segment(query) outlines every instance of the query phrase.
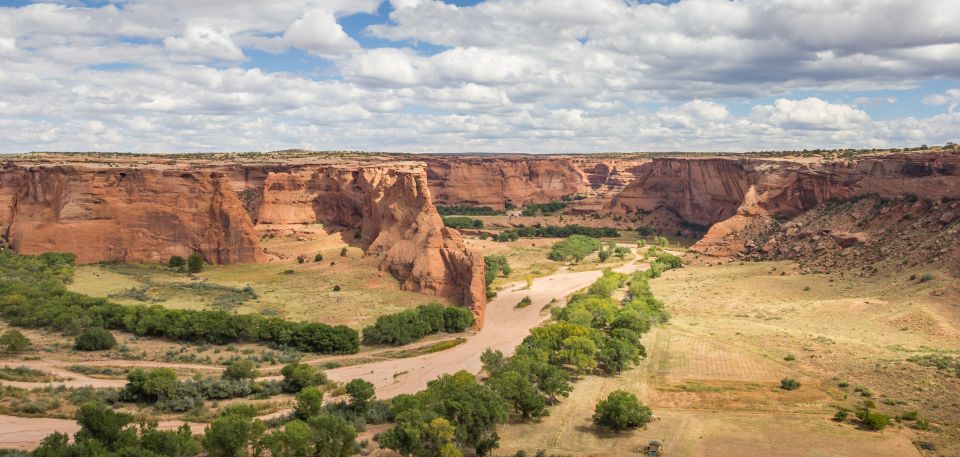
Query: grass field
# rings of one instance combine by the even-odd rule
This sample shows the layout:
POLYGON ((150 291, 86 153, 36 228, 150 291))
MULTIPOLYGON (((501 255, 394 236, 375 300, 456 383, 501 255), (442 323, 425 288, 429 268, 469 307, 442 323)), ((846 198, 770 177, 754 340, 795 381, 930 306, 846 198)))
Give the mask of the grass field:
POLYGON ((94 296, 108 297, 123 304, 158 304, 166 307, 194 309, 222 309, 239 312, 255 312, 298 320, 316 321, 359 328, 372 322, 379 316, 433 301, 449 303, 449 299, 400 290, 398 281, 388 273, 379 270, 380 259, 374 256, 365 256, 360 249, 346 244, 339 236, 327 235, 315 227, 299 227, 295 230, 289 229, 263 239, 264 248, 274 256, 270 263, 217 266, 207 266, 202 273, 192 276, 163 265, 112 264, 78 266, 71 290, 94 296), (323 256, 322 262, 313 261, 317 252, 323 256), (347 247, 347 256, 340 256, 340 250, 347 247), (297 256, 304 254, 304 263, 297 262, 297 256))
POLYGON ((669 272, 651 283, 656 296, 667 304, 672 322, 644 336, 648 358, 638 367, 617 377, 588 377, 540 423, 502 426, 500 455, 509 455, 521 448, 529 452, 541 448, 560 455, 625 455, 654 439, 665 441, 670 456, 861 456, 960 455, 957 432, 960 384, 955 373, 906 361, 916 354, 954 354, 960 349, 956 281, 943 279, 925 283, 910 282, 907 276, 854 277, 838 275, 800 275, 790 262, 691 266, 669 272), (659 418, 644 429, 614 435, 595 428, 590 419, 595 403, 615 388, 635 392, 659 418), (840 424, 830 419, 839 406, 851 408, 864 398, 865 390, 881 411, 893 417, 912 410, 931 423, 931 431, 914 430, 916 422, 896 423, 881 433, 859 430, 853 422, 840 424), (779 388, 779 380, 787 376, 801 381, 800 389, 788 392, 779 388), (922 454, 913 442, 933 443, 938 451, 922 454))

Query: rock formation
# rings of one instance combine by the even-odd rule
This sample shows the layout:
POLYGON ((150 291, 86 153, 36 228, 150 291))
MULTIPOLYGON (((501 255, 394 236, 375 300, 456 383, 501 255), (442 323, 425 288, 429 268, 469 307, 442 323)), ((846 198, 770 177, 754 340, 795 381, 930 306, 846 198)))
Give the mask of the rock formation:
POLYGON ((855 160, 825 161, 814 159, 785 160, 750 158, 662 158, 641 166, 643 170, 633 182, 610 202, 608 209, 619 214, 665 208, 689 223, 711 226, 705 237, 692 247, 693 252, 720 257, 739 255, 746 251, 746 237, 741 235, 751 225, 764 218, 783 220, 795 217, 828 201, 872 194, 885 198, 896 198, 908 195, 918 199, 937 200, 960 197, 960 155, 956 152, 868 155, 855 160))
POLYGON ((4 234, 12 248, 22 253, 35 254, 51 251, 75 252, 79 263, 106 261, 142 262, 163 262, 174 255, 187 256, 197 251, 210 263, 258 262, 264 260, 256 232, 236 195, 218 172, 117 167, 63 166, 29 166, 7 165, 0 173, 0 233, 4 234))

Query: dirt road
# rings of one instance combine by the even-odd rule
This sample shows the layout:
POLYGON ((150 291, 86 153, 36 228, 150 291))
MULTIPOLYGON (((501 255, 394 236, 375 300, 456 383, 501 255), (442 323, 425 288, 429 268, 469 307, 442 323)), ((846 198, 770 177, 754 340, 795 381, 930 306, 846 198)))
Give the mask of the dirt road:
MULTIPOLYGON (((571 272, 562 270, 556 274, 535 280, 528 290, 525 283, 510 284, 487 304, 485 328, 460 345, 446 351, 414 357, 346 367, 327 371, 328 378, 343 382, 361 378, 375 385, 378 398, 384 399, 406 393, 414 393, 425 388, 428 381, 435 379, 440 375, 465 370, 475 374, 481 370, 480 355, 487 348, 501 351, 506 355, 512 354, 513 350, 528 334, 529 330, 547 318, 549 314, 541 310, 554 298, 562 305, 564 297, 589 285, 601 275, 600 271, 571 272), (520 309, 513 308, 523 297, 530 297, 532 304, 520 309)), ((615 270, 625 273, 647 268, 648 264, 631 262, 615 270)))

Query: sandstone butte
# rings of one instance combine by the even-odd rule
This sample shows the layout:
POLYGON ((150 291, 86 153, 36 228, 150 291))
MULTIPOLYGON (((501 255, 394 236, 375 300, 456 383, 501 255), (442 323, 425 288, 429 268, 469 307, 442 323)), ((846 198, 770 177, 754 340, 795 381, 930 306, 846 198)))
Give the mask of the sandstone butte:
MULTIPOLYGON (((360 239, 368 254, 382 256, 381 268, 398 277, 404 289, 461 297, 482 323, 484 295, 482 255, 466 250, 457 230, 445 229, 434 205, 482 205, 503 211, 509 202, 518 207, 579 195, 567 210, 576 214, 600 214, 629 225, 640 215, 663 215, 664 229, 695 226, 707 232, 691 249, 701 255, 728 258, 745 253, 748 227, 760 219, 789 219, 832 200, 871 194, 887 198, 910 196, 929 201, 960 199, 960 151, 864 154, 848 160, 827 160, 820 157, 705 156, 575 155, 428 155, 321 154, 294 151, 282 154, 197 156, 94 156, 45 154, 14 157, 0 171, 0 231, 18 252, 74 251, 81 263, 105 260, 156 262, 197 251, 212 263, 262 262, 266 259, 257 239, 256 225, 314 222, 360 231, 360 239)), ((843 243, 857 239, 841 237, 843 243)))

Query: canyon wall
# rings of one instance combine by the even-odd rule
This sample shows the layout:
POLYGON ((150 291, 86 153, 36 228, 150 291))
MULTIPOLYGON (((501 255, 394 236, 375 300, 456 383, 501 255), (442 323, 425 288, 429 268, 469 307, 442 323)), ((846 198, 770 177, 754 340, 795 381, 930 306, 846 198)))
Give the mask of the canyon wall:
POLYGON ((174 255, 187 256, 197 251, 210 263, 256 262, 265 260, 258 242, 258 236, 241 204, 221 173, 207 171, 171 170, 119 167, 115 168, 80 166, 28 166, 8 165, 0 171, 0 230, 12 248, 21 253, 36 254, 51 251, 74 252, 79 263, 106 261, 142 262, 164 262, 174 255))
POLYGON ((587 156, 495 156, 474 157, 464 156, 418 156, 427 166, 428 179, 436 205, 468 205, 487 206, 497 210, 504 210, 507 201, 518 207, 531 203, 545 203, 558 200, 565 196, 584 194, 595 198, 608 199, 620 191, 633 179, 641 164, 649 159, 621 159, 591 158, 587 156))
POLYGON ((257 219, 260 224, 320 223, 360 232, 359 240, 369 255, 383 256, 381 267, 399 279, 404 290, 418 291, 430 294, 461 297, 465 305, 473 309, 478 324, 482 326, 485 301, 485 288, 483 280, 484 262, 482 256, 466 249, 458 231, 446 228, 432 203, 424 169, 418 164, 392 164, 388 166, 306 166, 280 171, 271 171, 264 175, 257 219))
POLYGON ((461 298, 464 304, 472 308, 481 325, 485 303, 482 256, 468 251, 456 230, 446 228, 432 203, 424 168, 420 163, 389 163, 309 164, 173 163, 151 158, 135 165, 129 161, 100 162, 57 158, 47 161, 8 162, 0 172, 0 233, 12 249, 29 255, 53 251, 75 252, 79 264, 102 261, 164 262, 174 255, 201 254, 207 262, 218 264, 263 262, 268 260, 261 248, 256 224, 322 223, 338 229, 360 231, 359 242, 368 254, 383 258, 380 267, 400 280, 402 289, 461 298))
POLYGON ((960 155, 956 152, 930 152, 872 155, 853 160, 827 161, 800 158, 787 160, 748 158, 670 158, 656 159, 645 165, 637 178, 609 203, 608 210, 615 214, 626 214, 663 207, 678 215, 683 221, 711 227, 704 237, 691 248, 694 252, 721 257, 727 257, 744 253, 747 239, 740 234, 756 219, 766 217, 782 220, 792 218, 828 201, 872 194, 885 198, 896 198, 905 196, 932 201, 960 197, 960 155))

